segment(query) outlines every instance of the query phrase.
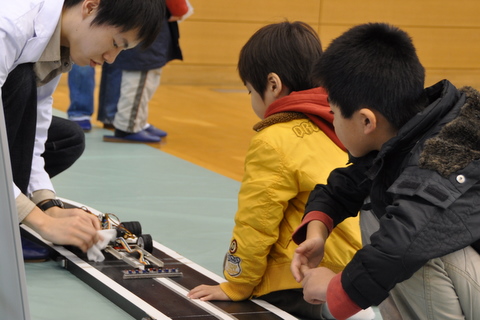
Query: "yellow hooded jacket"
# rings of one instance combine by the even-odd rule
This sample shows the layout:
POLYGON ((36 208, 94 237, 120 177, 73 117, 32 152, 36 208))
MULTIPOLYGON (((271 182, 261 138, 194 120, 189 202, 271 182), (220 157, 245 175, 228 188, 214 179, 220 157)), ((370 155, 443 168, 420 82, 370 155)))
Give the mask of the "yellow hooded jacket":
MULTIPOLYGON (((231 243, 224 262, 224 275, 227 281, 220 284, 222 290, 234 301, 257 297, 274 291, 301 288, 301 284, 295 281, 290 271, 290 265, 296 245, 292 240, 292 233, 300 224, 309 194, 318 183, 325 183, 330 172, 335 168, 345 166, 348 160, 346 152, 341 149, 322 131, 302 113, 292 112, 281 112, 267 118, 255 126, 259 131, 252 139, 245 161, 245 172, 238 198, 238 205, 231 243)), ((325 256, 321 264, 337 273, 341 271, 361 246, 361 240, 358 217, 347 219, 335 228, 326 243, 325 256)))

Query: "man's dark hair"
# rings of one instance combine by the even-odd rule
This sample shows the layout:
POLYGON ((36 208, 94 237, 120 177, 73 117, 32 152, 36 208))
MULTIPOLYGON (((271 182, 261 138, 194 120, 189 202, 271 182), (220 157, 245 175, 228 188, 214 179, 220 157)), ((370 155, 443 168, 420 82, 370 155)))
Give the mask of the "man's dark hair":
MULTIPOLYGON (((92 22, 92 25, 109 25, 120 28, 123 33, 131 30, 138 29, 138 38, 141 42, 143 47, 148 47, 156 38, 160 31, 160 27, 162 23, 162 19, 165 19, 166 13, 165 0, 101 0, 99 4, 97 15, 92 22)), ((64 8, 72 7, 82 2, 84 0, 64 0, 64 8)))
POLYGON ((370 23, 353 27, 332 42, 314 67, 313 76, 328 92, 330 102, 338 106, 343 117, 350 118, 355 111, 365 107, 377 110, 394 126, 398 129, 425 107, 424 82, 425 74, 424 69, 419 60, 414 46, 408 34, 396 27, 382 23, 370 23))
POLYGON ((272 72, 277 74, 280 78, 283 84, 291 91, 298 91, 310 89, 315 87, 311 80, 310 73, 314 62, 319 58, 322 53, 321 43, 317 34, 314 29, 307 24, 302 22, 290 22, 286 21, 281 23, 271 24, 263 27, 256 32, 247 42, 241 50, 238 65, 238 69, 241 80, 245 83, 249 82, 253 88, 263 97, 267 84, 267 75, 272 72))

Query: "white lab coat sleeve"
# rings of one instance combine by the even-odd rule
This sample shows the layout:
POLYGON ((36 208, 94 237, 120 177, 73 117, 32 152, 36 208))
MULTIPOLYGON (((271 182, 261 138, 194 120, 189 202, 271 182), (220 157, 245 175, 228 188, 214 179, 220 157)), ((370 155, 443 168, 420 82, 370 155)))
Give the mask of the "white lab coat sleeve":
POLYGON ((48 135, 48 130, 50 126, 52 118, 52 111, 53 99, 52 95, 59 82, 61 75, 60 75, 45 85, 37 88, 37 124, 35 141, 30 180, 28 190, 29 195, 35 191, 44 189, 54 191, 52 183, 48 174, 45 170, 45 162, 42 155, 45 150, 45 145, 48 135))
MULTIPOLYGON (((0 21, 0 106, 3 112, 2 92, 1 91, 9 73, 16 65, 17 60, 23 52, 24 47, 28 40, 29 36, 25 33, 19 32, 16 22, 8 17, 1 14, 0 21)), ((14 190, 14 195, 16 199, 19 196, 21 192, 19 188, 12 182, 14 190)), ((7 8, 3 8, 4 13, 9 10, 7 8)))

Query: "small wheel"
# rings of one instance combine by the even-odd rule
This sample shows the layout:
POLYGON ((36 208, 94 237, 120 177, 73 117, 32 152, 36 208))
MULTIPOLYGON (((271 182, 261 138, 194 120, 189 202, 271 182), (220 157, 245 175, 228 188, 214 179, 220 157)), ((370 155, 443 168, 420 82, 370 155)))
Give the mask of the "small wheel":
POLYGON ((143 234, 139 236, 138 239, 137 245, 144 250, 150 253, 154 252, 153 251, 153 242, 152 238, 150 234, 143 234))
POLYGON ((138 236, 142 234, 142 228, 140 222, 136 221, 131 221, 127 222, 122 222, 121 225, 130 232, 135 235, 138 236))

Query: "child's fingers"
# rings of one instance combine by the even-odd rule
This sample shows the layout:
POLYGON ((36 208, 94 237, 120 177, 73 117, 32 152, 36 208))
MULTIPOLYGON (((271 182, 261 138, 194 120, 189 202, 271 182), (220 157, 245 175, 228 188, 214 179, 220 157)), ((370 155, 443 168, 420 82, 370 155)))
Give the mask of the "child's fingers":
POLYGON ((302 264, 299 256, 297 255, 296 254, 292 260, 291 267, 291 272, 295 280, 299 283, 303 280, 303 273, 301 270, 301 266, 302 264))

